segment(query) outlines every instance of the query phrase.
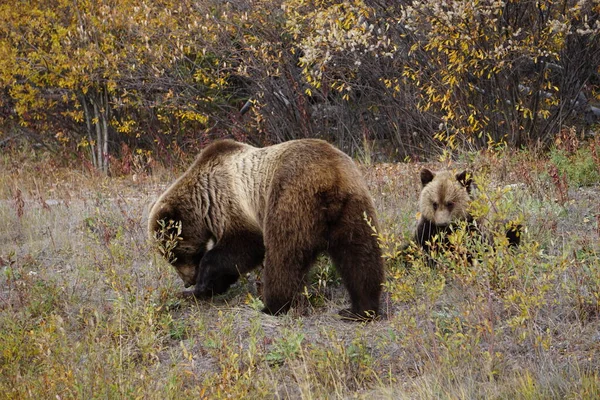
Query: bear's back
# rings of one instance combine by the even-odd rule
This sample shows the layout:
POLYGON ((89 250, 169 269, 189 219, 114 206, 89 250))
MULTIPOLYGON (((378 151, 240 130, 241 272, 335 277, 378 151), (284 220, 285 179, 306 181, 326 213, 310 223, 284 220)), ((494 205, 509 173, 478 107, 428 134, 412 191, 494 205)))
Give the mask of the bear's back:
POLYGON ((332 192, 368 197, 367 201, 371 201, 366 184, 358 168, 352 159, 340 150, 325 141, 317 139, 299 139, 261 148, 258 148, 231 140, 221 140, 212 143, 201 152, 188 172, 186 189, 200 182, 205 200, 199 202, 204 206, 208 203, 219 204, 223 210, 227 203, 232 207, 231 212, 262 231, 270 198, 278 198, 285 193, 287 197, 299 197, 311 193, 315 195, 332 192))

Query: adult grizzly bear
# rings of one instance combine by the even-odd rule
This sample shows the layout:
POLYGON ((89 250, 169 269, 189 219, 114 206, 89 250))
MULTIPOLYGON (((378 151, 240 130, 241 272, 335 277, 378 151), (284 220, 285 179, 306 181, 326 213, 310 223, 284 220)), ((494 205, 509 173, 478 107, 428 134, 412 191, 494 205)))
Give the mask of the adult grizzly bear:
POLYGON ((176 259, 172 263, 187 287, 195 285, 194 294, 201 297, 224 293, 240 276, 264 263, 263 281, 264 313, 275 314, 287 312, 295 295, 300 291, 307 272, 319 254, 325 252, 329 254, 350 295, 351 308, 339 312, 346 319, 372 318, 377 315, 384 272, 379 246, 364 216, 377 226, 373 202, 362 176, 351 158, 325 141, 305 138, 263 148, 257 148, 230 140, 218 141, 206 147, 199 155, 191 167, 162 194, 151 209, 149 219, 149 234, 152 239, 161 228, 158 221, 182 221, 181 240, 172 252, 176 259))

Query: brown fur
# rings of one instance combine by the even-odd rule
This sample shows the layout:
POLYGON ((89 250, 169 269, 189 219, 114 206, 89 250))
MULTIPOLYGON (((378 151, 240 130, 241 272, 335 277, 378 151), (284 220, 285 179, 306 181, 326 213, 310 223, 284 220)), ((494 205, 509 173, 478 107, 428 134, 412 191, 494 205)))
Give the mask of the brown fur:
POLYGON ((182 220, 182 240, 174 251, 177 260, 173 264, 187 286, 195 285, 195 295, 202 296, 222 293, 243 274, 264 263, 264 292, 265 312, 276 314, 287 310, 293 298, 301 289, 306 274, 317 256, 324 251, 330 255, 350 294, 351 308, 342 312, 345 317, 374 315, 378 314, 383 270, 381 256, 377 241, 363 217, 365 213, 376 227, 377 221, 372 200, 360 172, 349 157, 324 141, 306 138, 260 149, 228 140, 213 143, 202 151, 194 163, 158 200, 150 212, 149 233, 152 238, 159 229, 158 220, 182 220), (215 242, 214 248, 207 250, 209 239, 215 242))
POLYGON ((448 233, 456 222, 472 220, 467 211, 469 205, 471 180, 466 172, 455 174, 449 171, 443 171, 436 173, 424 168, 421 172, 421 179, 422 189, 419 200, 419 210, 421 214, 415 236, 415 242, 428 251, 433 238, 440 233, 448 233))
MULTIPOLYGON (((467 222, 467 229, 472 233, 491 241, 490 237, 481 233, 479 228, 468 211, 471 200, 472 179, 467 171, 455 174, 450 171, 443 171, 435 173, 427 169, 422 169, 421 174, 422 189, 419 201, 419 209, 421 216, 417 226, 415 240, 425 251, 429 251, 433 237, 441 233, 449 234, 459 221, 467 222)), ((506 224, 506 234, 510 246, 518 246, 520 242, 521 225, 506 224)), ((447 245, 447 239, 440 244, 447 245)), ((470 259, 470 255, 466 258, 470 259)))
POLYGON ((468 214, 467 210, 470 200, 469 192, 470 182, 465 180, 466 176, 465 172, 456 175, 449 171, 444 171, 433 174, 430 170, 424 169, 421 174, 423 188, 420 195, 419 203, 419 207, 422 217, 440 226, 447 225, 458 220, 465 220, 468 214))

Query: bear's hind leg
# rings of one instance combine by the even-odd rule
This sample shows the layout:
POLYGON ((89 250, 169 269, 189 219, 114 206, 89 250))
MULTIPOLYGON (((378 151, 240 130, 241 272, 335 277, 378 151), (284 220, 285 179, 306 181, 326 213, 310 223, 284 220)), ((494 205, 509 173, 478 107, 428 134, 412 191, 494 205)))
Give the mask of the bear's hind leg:
POLYGON ((379 315, 379 306, 383 280, 383 268, 381 259, 379 255, 372 255, 373 251, 373 246, 359 245, 355 243, 354 244, 342 245, 329 249, 329 253, 337 269, 342 277, 343 282, 349 293, 351 302, 351 308, 340 311, 340 315, 346 319, 351 319, 362 320, 373 319, 379 315))
POLYGON ((330 245, 327 250, 341 276, 350 296, 352 308, 340 311, 340 315, 345 319, 352 320, 367 320, 376 318, 379 313, 380 298, 384 276, 383 263, 379 246, 371 228, 362 217, 365 207, 369 215, 374 215, 374 211, 359 203, 354 208, 350 203, 336 228, 331 230, 330 245))
POLYGON ((317 214, 322 211, 321 197, 314 193, 314 188, 303 178, 290 184, 284 185, 270 194, 268 210, 265 220, 270 222, 265 226, 264 237, 266 252, 263 274, 263 301, 265 305, 263 312, 275 315, 287 312, 304 284, 306 274, 319 253, 324 251, 327 243, 324 237, 326 226, 323 216, 317 214))

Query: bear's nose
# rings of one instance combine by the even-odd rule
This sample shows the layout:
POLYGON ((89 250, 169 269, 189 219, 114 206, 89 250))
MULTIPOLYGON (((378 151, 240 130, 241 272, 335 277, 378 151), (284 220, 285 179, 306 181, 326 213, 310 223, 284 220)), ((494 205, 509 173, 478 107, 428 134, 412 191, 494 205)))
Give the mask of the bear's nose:
POLYGON ((184 285, 185 288, 189 288, 189 287, 193 286, 193 284, 185 282, 184 285))

